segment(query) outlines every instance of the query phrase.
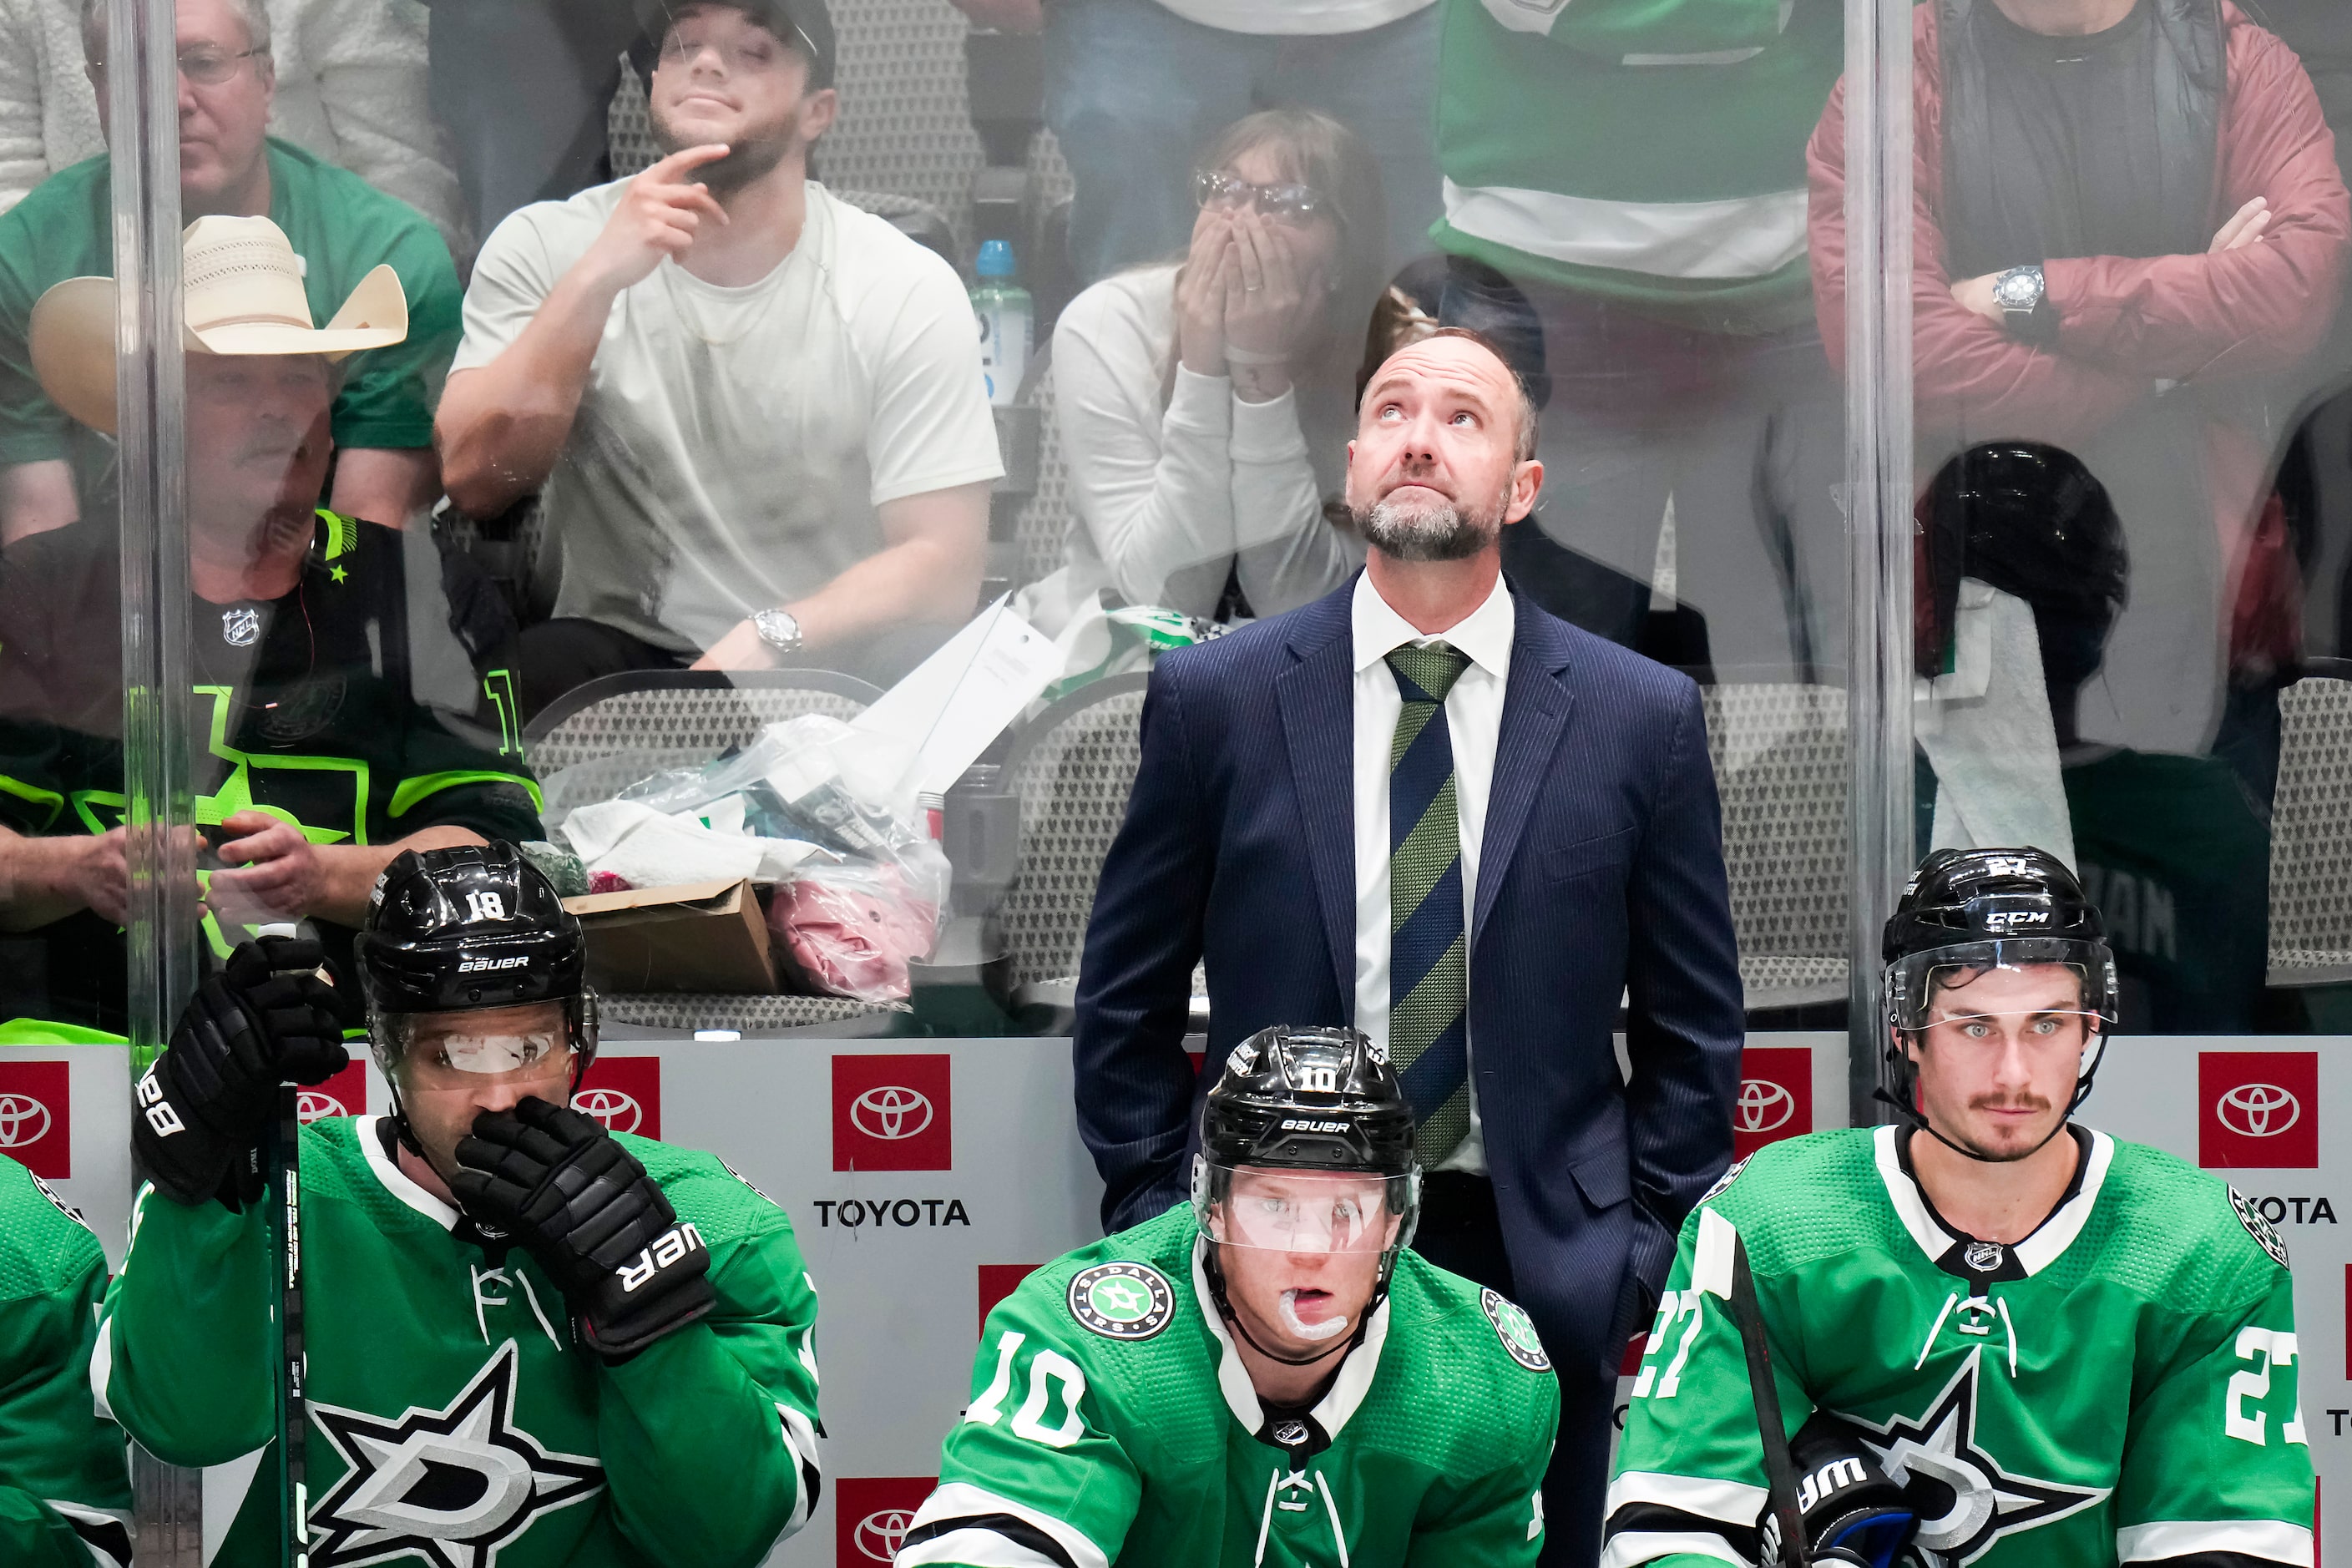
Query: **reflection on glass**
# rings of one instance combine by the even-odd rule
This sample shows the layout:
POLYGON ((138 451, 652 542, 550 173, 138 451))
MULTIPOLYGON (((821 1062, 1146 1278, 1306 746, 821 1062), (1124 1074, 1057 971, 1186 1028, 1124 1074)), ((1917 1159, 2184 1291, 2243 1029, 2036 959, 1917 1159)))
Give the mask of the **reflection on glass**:
MULTIPOLYGON (((316 507, 332 454, 336 390, 352 355, 400 339, 404 301, 389 268, 363 280, 325 330, 312 329, 295 252, 268 219, 210 216, 190 226, 184 247, 188 328, 186 486, 191 563, 196 808, 206 936, 218 955, 257 923, 313 918, 334 952, 346 948, 377 873, 402 847, 539 835, 535 785, 521 760, 509 657, 512 620, 459 559, 444 558, 431 539, 316 507)), ((119 552, 110 520, 90 517, 17 542, 0 562, 0 746, 9 786, 1 796, 21 853, 50 869, 5 895, 11 925, 45 928, 51 1016, 118 1026, 123 992, 121 699, 112 656, 121 630, 119 552)), ((55 405, 94 432, 112 428, 113 285, 94 278, 58 285, 33 313, 30 355, 55 405)))
MULTIPOLYGON (((2264 977, 2269 811, 2279 764, 2278 691, 2298 676, 2304 644, 2297 518, 2273 479, 2308 393, 2329 367, 2312 356, 2337 308, 2352 231, 2332 140, 2304 68, 2277 38, 2232 8, 2155 0, 1939 0, 1916 11, 1915 82, 1918 145, 1914 300, 1918 431, 1923 455, 1936 460, 1980 440, 2022 437, 2064 447, 1970 456, 1937 489, 1937 529, 1969 548, 1943 562, 1944 646, 1922 647, 1943 695, 1996 710, 2004 658, 1972 672, 1970 631, 2030 617, 2039 626, 2064 787, 2046 766, 2001 781, 2020 738, 1949 733, 1927 745, 1940 784, 1963 795, 1957 816, 2008 812, 2032 833, 1981 832, 1938 806, 1937 842, 2032 842, 2077 853, 2095 897, 2110 910, 2129 980, 2126 1027, 2221 1031, 2255 1028, 2264 977), (2228 911, 2226 939, 2190 941, 2190 912, 2228 911), (2084 574, 2061 582, 2061 557, 2084 574)), ((1830 290, 1842 288, 1841 100, 1816 137, 1815 263, 1830 290)), ((2050 750, 2037 718, 2028 757, 2050 750)))
MULTIPOLYGON (((332 432, 340 452, 331 491, 310 499, 345 514, 399 526, 428 504, 439 487, 431 447, 431 402, 457 337, 459 294, 447 245, 415 208, 370 186, 368 177, 412 201, 427 193, 401 174, 425 172, 419 153, 396 151, 402 135, 433 140, 415 90, 421 59, 404 67, 395 7, 356 7, 383 16, 382 25, 331 28, 358 58, 338 65, 307 58, 281 82, 271 52, 280 47, 259 0, 187 0, 177 7, 179 52, 207 81, 182 73, 181 220, 212 215, 268 216, 297 252, 312 319, 325 321, 376 265, 393 266, 408 301, 412 328, 404 341, 355 361, 334 395, 332 432), (360 105, 388 112, 389 126, 373 138, 364 135, 360 105), (332 126, 341 119, 357 174, 330 160, 344 145, 332 126), (369 50, 389 57, 381 68, 364 66, 369 50)), ((26 354, 30 311, 41 294, 60 279, 111 272, 110 165, 99 139, 75 133, 51 158, 58 171, 0 216, 0 542, 8 543, 82 517, 105 518, 115 505, 112 444, 46 398, 26 354)), ((54 58, 39 79, 45 121, 105 121, 106 98, 54 58)), ((102 81, 107 44, 102 4, 80 6, 92 77, 102 81)), ((288 45, 299 50, 328 43, 305 27, 288 45)), ((448 185, 445 172, 422 180, 423 185, 448 185)))

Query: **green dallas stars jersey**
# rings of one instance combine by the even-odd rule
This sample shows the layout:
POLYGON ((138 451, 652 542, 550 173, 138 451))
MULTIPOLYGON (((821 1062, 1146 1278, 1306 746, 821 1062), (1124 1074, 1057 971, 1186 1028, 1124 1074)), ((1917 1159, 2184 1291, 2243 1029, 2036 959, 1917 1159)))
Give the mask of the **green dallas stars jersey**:
POLYGON ((1727 1174, 1691 1216, 1636 1379, 1608 1505, 1604 1566, 1754 1562, 1765 1495, 1759 1440, 1740 1339, 1721 1295, 1694 1286, 1728 1278, 1732 1230, 1746 1243, 1769 1338, 1784 1420, 1792 1435, 1816 1407, 1844 1416, 1920 1506, 1921 1542, 1937 1565, 2111 1564, 2193 1558, 2200 1563, 2313 1563, 2315 1482, 2297 1390, 2296 1340, 2285 1251, 2260 1215, 2218 1181, 2165 1153, 2091 1132, 2076 1190, 2032 1237, 2011 1248, 1958 1237, 1939 1221, 1905 1166, 1895 1127, 1819 1133, 1767 1147, 1727 1174))
MULTIPOLYGON (((610 1367, 576 1345, 560 1291, 521 1250, 487 1251, 469 1225, 402 1173, 386 1150, 382 1117, 326 1120, 303 1130, 301 1164, 310 1441, 307 1447, 310 1568, 395 1563, 419 1568, 588 1568, 592 1565, 749 1568, 806 1519, 817 1498, 815 1301, 786 1215, 710 1156, 618 1134, 709 1247, 719 1306, 709 1317, 610 1367)), ((179 1205, 147 1187, 134 1203, 131 1252, 108 1295, 92 1380, 126 1429, 163 1458, 187 1466, 260 1461, 215 1568, 260 1568, 277 1556, 276 1499, 268 1454, 275 1333, 266 1293, 270 1264, 263 1214, 179 1205)))
POLYGON ((1558 1387, 1533 1329, 1517 1307, 1404 1252, 1391 1293, 1319 1404, 1305 1414, 1265 1411, 1208 1298, 1193 1212, 1182 1207, 1039 1268, 991 1313, 975 1364, 971 1404, 945 1442, 940 1485, 917 1513, 896 1559, 898 1567, 1178 1568, 1456 1568, 1533 1564, 1542 1542, 1540 1485, 1558 1422, 1558 1387))
POLYGON ((0 1157, 0 1561, 15 1568, 129 1568, 131 1492, 122 1432, 93 1408, 89 1377, 98 1308, 107 1279, 106 1259, 95 1235, 48 1186, 13 1160, 0 1157))

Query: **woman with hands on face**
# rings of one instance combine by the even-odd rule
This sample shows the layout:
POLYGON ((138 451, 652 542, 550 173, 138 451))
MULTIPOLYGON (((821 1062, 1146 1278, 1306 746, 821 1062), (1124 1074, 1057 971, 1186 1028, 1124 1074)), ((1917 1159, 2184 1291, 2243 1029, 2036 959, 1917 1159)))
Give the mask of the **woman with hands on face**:
POLYGON ((1361 561, 1361 544, 1327 521, 1327 498, 1339 495, 1353 419, 1351 376, 1370 311, 1383 281, 1383 218, 1378 168, 1361 141, 1336 121, 1312 110, 1283 110, 1254 113, 1224 130, 1199 161, 1193 192, 1199 215, 1184 257, 1108 278, 1082 292, 1063 312, 1053 341, 1057 411, 1075 510, 1064 571, 1034 591, 1048 619, 1103 588, 1128 604, 1160 605, 1221 621, 1272 615, 1313 600, 1342 582, 1361 561))

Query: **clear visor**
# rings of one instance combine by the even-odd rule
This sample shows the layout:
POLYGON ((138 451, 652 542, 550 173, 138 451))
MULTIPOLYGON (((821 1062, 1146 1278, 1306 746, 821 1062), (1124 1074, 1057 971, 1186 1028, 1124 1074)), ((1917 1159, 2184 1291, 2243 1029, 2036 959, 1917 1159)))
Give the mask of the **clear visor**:
POLYGON ((377 1025, 378 1039, 391 1048, 382 1054, 387 1072, 395 1065, 404 1066, 412 1079, 430 1079, 459 1077, 550 1076, 568 1069, 575 1055, 569 1028, 562 1021, 504 1026, 492 1011, 478 1015, 461 1015, 463 1024, 445 1030, 418 1016, 384 1019, 377 1025))
POLYGON ((2087 1044, 2106 1032, 2113 983, 2112 957, 2103 942, 2056 939, 2021 939, 1965 943, 1904 957, 1889 967, 1887 981, 1890 1020, 1895 1027, 1972 1038, 2016 1036, 2087 1044))
POLYGON ((1212 1166, 1211 1197, 1202 1218, 1203 1230, 1217 1244, 1297 1254, 1381 1254, 1403 1237, 1411 1179, 1360 1173, 1301 1172, 1277 1168, 1212 1166))

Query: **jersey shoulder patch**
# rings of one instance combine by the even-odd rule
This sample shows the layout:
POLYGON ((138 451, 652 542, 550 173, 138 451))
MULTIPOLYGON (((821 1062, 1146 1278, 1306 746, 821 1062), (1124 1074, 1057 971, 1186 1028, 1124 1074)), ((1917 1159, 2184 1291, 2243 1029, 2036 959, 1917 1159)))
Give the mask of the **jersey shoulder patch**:
POLYGON ((80 1210, 70 1205, 45 1180, 39 1176, 27 1172, 28 1177, 36 1190, 44 1197, 65 1217, 86 1231, 95 1232, 80 1210))
POLYGON ((1738 1178, 1754 1156, 1750 1155, 1733 1163, 1700 1197, 1694 1208, 1707 1203, 1722 1194, 1738 1178))
POLYGON ((1153 1338, 1166 1328, 1173 1317, 1177 1296, 1165 1276, 1147 1263, 1123 1260, 1096 1265, 1073 1275, 1066 1289, 1067 1310, 1079 1324, 1099 1336, 1123 1342, 1140 1342, 1153 1338))
POLYGON ((2290 1267, 2288 1250, 2273 1226, 2254 1204, 2233 1186, 2227 1188, 2230 1204, 2246 1231, 2281 1268, 2290 1267))
POLYGON ((1532 1372, 1543 1373, 1552 1371, 1552 1365, 1527 1311, 1489 1288, 1481 1288, 1478 1302, 1505 1349, 1515 1362, 1532 1372))

